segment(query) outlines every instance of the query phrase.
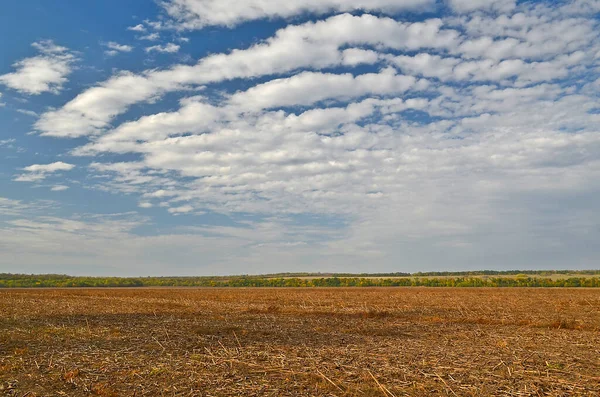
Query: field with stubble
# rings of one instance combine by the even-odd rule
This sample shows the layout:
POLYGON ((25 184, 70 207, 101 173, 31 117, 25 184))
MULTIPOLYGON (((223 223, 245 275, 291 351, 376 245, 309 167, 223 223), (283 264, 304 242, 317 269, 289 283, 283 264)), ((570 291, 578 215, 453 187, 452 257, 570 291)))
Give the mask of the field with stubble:
POLYGON ((600 289, 403 288, 205 289, 142 289, 56 289, 0 290, 0 395, 17 396, 433 396, 600 396, 600 289))

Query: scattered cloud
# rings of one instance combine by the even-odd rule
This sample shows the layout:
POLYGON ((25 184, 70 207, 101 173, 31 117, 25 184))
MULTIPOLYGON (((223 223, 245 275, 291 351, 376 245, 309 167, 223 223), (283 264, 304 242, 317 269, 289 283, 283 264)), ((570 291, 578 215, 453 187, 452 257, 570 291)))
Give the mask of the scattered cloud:
POLYGON ((0 216, 24 216, 28 213, 32 214, 36 212, 41 209, 47 210, 48 202, 42 203, 37 203, 33 204, 24 202, 20 200, 15 200, 0 196, 0 216))
POLYGON ((161 21, 158 21, 144 20, 144 23, 149 26, 155 30, 162 30, 160 29, 166 28, 165 27, 161 21))
POLYGON ((13 64, 16 71, 11 73, 0 75, 0 83, 8 87, 28 95, 38 95, 44 92, 59 93, 63 88, 63 84, 67 82, 67 77, 73 70, 73 64, 76 60, 75 55, 66 48, 55 44, 51 39, 34 43, 31 45, 40 52, 40 55, 23 59, 13 64))
POLYGON ((7 147, 9 148, 13 146, 13 145, 16 141, 16 139, 12 138, 8 139, 6 139, 0 140, 0 147, 7 147))
POLYGON ((139 39, 143 40, 154 41, 158 40, 160 38, 160 34, 156 32, 143 36, 139 37, 139 39))
POLYGON ((64 191, 69 189, 69 186, 63 185, 56 185, 51 188, 51 191, 64 191))
POLYGON ((134 26, 132 26, 127 28, 127 30, 131 31, 140 32, 145 32, 146 30, 146 29, 143 24, 138 24, 134 26))
POLYGON ((50 173, 60 171, 68 171, 74 168, 74 165, 62 162, 57 162, 49 164, 35 164, 24 168, 25 171, 34 172, 41 172, 50 173))
POLYGON ((17 109, 15 110, 19 113, 33 117, 39 117, 39 115, 35 112, 30 110, 24 109, 17 109))
POLYGON ((151 52, 170 53, 175 53, 179 51, 180 47, 180 46, 173 43, 169 43, 165 45, 158 45, 152 46, 145 48, 146 53, 147 52, 151 52))
POLYGON ((119 44, 115 42, 109 42, 105 45, 110 49, 115 50, 122 52, 131 52, 133 48, 132 46, 128 45, 119 44))
POLYGON ((183 206, 176 207, 170 208, 169 207, 168 212, 172 214, 180 214, 192 212, 195 209, 191 206, 189 205, 185 205, 183 206))
POLYGON ((42 180, 46 178, 50 175, 62 171, 69 171, 76 167, 72 164, 65 163, 60 161, 48 164, 35 164, 28 166, 22 169, 27 172, 18 176, 13 180, 20 182, 34 182, 42 180))
POLYGON ((106 55, 111 56, 117 55, 118 53, 125 52, 130 52, 132 51, 134 47, 129 45, 125 45, 114 42, 110 42, 102 44, 108 49, 105 52, 106 55))

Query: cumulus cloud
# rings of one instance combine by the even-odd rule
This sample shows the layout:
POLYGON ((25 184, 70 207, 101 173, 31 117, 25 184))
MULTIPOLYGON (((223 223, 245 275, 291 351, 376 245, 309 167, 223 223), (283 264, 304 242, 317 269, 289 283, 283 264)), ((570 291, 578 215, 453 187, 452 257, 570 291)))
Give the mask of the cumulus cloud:
POLYGON ((51 188, 51 191, 64 191, 69 189, 69 186, 63 185, 56 185, 51 188))
POLYGON ((35 164, 22 168, 26 173, 17 176, 14 180, 21 182, 32 182, 39 181, 44 179, 50 175, 62 171, 69 171, 76 167, 72 164, 65 163, 60 161, 48 164, 35 164))
POLYGON ((44 92, 59 93, 67 81, 67 77, 72 71, 76 56, 65 47, 59 46, 50 40, 32 43, 32 46, 40 52, 40 55, 20 60, 12 65, 17 70, 11 73, 0 75, 0 83, 19 92, 30 95, 38 95, 44 92))

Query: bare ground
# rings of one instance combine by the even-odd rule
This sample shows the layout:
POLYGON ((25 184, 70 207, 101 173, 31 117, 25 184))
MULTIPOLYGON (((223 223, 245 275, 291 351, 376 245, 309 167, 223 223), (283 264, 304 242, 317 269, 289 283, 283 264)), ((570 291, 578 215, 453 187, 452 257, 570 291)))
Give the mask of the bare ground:
POLYGON ((588 289, 335 288, 331 289, 161 289, 120 289, 0 290, 0 395, 13 396, 467 396, 600 396, 600 290, 588 289))

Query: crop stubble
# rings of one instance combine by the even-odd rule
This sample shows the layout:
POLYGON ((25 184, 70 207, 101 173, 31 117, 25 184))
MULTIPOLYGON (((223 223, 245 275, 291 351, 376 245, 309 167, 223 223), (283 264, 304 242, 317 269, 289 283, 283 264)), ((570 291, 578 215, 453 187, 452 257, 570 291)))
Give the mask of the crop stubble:
POLYGON ((11 396, 411 396, 549 396, 600 396, 600 290, 589 289, 335 288, 278 289, 258 288, 220 289, 146 288, 142 289, 60 289, 0 290, 0 394, 11 396))

